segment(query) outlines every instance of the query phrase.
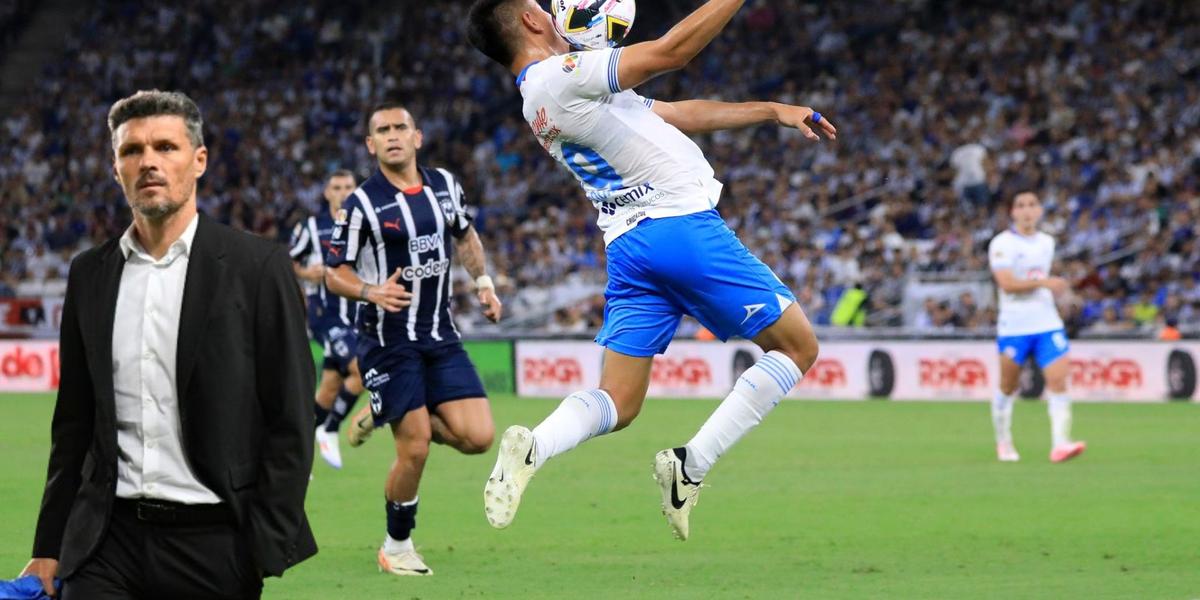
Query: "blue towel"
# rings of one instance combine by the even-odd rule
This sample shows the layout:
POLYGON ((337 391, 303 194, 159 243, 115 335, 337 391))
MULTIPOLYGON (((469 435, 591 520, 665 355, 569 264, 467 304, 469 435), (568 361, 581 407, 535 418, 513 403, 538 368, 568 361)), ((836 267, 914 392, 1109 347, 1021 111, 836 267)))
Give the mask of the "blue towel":
MULTIPOLYGON (((47 600, 51 598, 44 593, 40 579, 31 575, 7 581, 0 581, 0 600, 47 600)), ((61 589, 61 582, 56 579, 55 584, 56 589, 61 589)))

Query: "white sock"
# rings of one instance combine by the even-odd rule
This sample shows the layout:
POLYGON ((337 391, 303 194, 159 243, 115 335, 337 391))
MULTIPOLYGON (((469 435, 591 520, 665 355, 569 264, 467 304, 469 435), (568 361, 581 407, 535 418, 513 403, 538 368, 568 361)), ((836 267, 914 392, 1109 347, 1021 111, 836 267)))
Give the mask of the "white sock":
POLYGON ((557 409, 532 430, 536 450, 536 466, 539 467, 551 458, 572 449, 588 439, 611 432, 617 423, 617 412, 611 396, 603 390, 588 390, 574 393, 564 399, 557 409))
POLYGON ((1072 422, 1071 401, 1065 394, 1049 394, 1048 399, 1048 408, 1051 424, 1053 447, 1070 443, 1071 439, 1070 435, 1072 422))
POLYGON ((686 445, 685 475, 693 481, 698 482, 702 480, 713 465, 729 448, 759 423, 802 378, 803 374, 788 356, 778 351, 771 351, 766 354, 754 365, 745 371, 735 384, 733 389, 690 441, 686 445))
POLYGON ((412 551, 414 550, 414 545, 411 537, 404 540, 395 540, 390 535, 386 535, 383 546, 384 552, 391 554, 395 554, 412 551))
POLYGON ((991 411, 994 428, 995 437, 997 444, 1012 444, 1012 439, 1011 428, 1013 409, 1015 394, 1006 395, 998 390, 995 393, 991 406, 991 411))

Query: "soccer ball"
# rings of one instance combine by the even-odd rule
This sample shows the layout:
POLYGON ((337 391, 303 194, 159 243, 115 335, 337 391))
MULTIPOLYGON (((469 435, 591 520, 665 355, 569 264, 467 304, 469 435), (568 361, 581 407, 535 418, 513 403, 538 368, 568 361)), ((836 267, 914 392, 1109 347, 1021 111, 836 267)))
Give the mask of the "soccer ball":
POLYGON ((614 47, 620 45, 633 25, 636 13, 636 0, 551 0, 551 8, 557 32, 574 46, 592 50, 614 47))

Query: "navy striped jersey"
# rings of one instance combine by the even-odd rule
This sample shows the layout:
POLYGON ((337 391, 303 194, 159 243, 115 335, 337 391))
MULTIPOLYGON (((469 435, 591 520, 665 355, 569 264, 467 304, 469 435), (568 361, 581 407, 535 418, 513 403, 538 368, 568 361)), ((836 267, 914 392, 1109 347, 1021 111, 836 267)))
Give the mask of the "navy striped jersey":
MULTIPOLYGON (((297 223, 292 235, 290 247, 291 258, 302 265, 317 264, 324 262, 326 251, 330 246, 335 223, 328 210, 322 210, 317 214, 297 223)), ((323 282, 316 284, 304 282, 305 291, 320 303, 322 320, 331 326, 339 324, 344 327, 352 327, 355 321, 357 302, 339 296, 327 289, 323 282)))
POLYGON ((395 314, 375 305, 366 305, 359 311, 358 328, 359 340, 372 340, 380 345, 430 344, 460 339, 450 311, 451 268, 452 246, 449 234, 459 239, 468 233, 471 224, 461 186, 456 177, 446 170, 419 167, 423 185, 405 190, 397 189, 378 171, 365 181, 346 201, 335 225, 330 249, 326 254, 326 266, 352 265, 364 283, 381 284, 398 269, 402 272, 398 282, 413 294, 412 305, 395 314))

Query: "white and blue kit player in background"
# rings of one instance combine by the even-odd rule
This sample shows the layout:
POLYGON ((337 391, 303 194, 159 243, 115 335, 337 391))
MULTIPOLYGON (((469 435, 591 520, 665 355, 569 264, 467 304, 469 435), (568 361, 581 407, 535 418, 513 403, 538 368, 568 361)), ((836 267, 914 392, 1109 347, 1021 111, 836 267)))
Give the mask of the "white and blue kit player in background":
POLYGON ((502 436, 497 463, 484 489, 485 513, 493 527, 507 527, 513 519, 528 481, 547 461, 590 438, 621 429, 633 421, 645 400, 654 355, 665 351, 684 313, 693 316, 722 340, 735 336, 752 339, 766 354, 740 377, 729 395, 688 443, 656 454, 654 474, 661 487, 663 511, 677 538, 688 539, 689 515, 705 475, 720 456, 766 416, 814 362, 819 348, 812 327, 791 293, 765 265, 750 253, 715 211, 722 187, 702 152, 686 135, 771 123, 796 128, 812 140, 819 139, 813 128, 834 139, 837 130, 812 109, 773 103, 669 102, 646 100, 631 90, 652 78, 684 67, 720 32, 744 2, 733 0, 711 0, 660 39, 619 49, 570 53, 567 43, 556 34, 551 16, 533 0, 478 0, 469 17, 469 38, 475 47, 510 70, 524 99, 524 114, 540 144, 578 179, 599 214, 598 224, 604 233, 609 275, 604 322, 596 342, 606 348, 600 386, 572 394, 534 430, 513 426, 502 436))
MULTIPOLYGON (((420 167, 416 157, 424 139, 411 114, 399 103, 383 103, 367 114, 367 149, 377 160, 379 169, 349 197, 335 227, 327 258, 326 281, 333 292, 369 303, 360 307, 358 321, 358 360, 371 401, 373 424, 390 424, 396 453, 385 484, 387 536, 376 557, 381 570, 400 575, 427 575, 432 573, 410 539, 416 521, 418 488, 431 441, 446 444, 466 454, 481 454, 490 448, 495 430, 484 386, 463 347, 450 310, 451 258, 455 254, 476 283, 477 294, 485 316, 494 322, 500 320, 502 307, 486 269, 486 259, 480 238, 471 223, 461 185, 449 170, 420 167)), ((352 443, 364 435, 365 421, 356 415, 351 424, 352 443)))
POLYGON ((1052 432, 1051 462, 1063 462, 1081 454, 1087 445, 1071 440, 1071 404, 1066 394, 1069 369, 1067 336, 1055 303, 1055 295, 1065 293, 1070 287, 1066 279, 1050 276, 1055 248, 1055 238, 1037 229, 1044 211, 1039 199, 1033 192, 1023 192, 1013 198, 1010 210, 1012 227, 994 237, 989 246, 989 264, 999 289, 999 310, 997 328, 1000 369, 1000 383, 991 408, 999 460, 1011 463, 1020 459, 1013 443, 1011 429, 1013 405, 1018 390, 1021 367, 1031 356, 1042 370, 1048 391, 1048 408, 1052 432))
POLYGON ((290 252, 296 274, 311 291, 308 295, 309 328, 313 339, 324 348, 321 379, 315 397, 316 444, 324 460, 335 468, 341 468, 342 462, 338 440, 339 426, 364 390, 356 359, 354 324, 358 303, 333 293, 324 284, 325 252, 330 245, 336 217, 346 199, 356 188, 354 173, 347 170, 336 170, 329 175, 323 193, 325 209, 297 223, 291 239, 290 252))

